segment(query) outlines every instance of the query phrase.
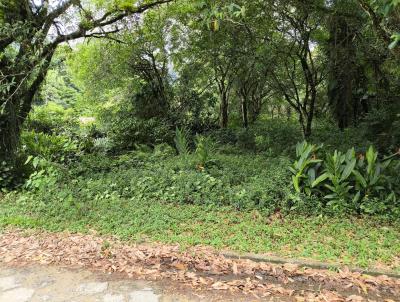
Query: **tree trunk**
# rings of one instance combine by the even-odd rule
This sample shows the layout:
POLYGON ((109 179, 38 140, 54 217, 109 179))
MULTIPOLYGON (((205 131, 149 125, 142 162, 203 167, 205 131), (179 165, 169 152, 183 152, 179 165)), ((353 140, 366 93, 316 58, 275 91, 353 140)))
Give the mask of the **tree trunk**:
POLYGON ((329 103, 336 119, 339 129, 343 130, 349 126, 350 122, 354 115, 354 104, 355 100, 353 94, 354 81, 358 77, 355 64, 356 54, 353 38, 356 36, 357 30, 345 17, 338 15, 333 15, 330 19, 329 29, 331 37, 328 52, 330 61, 329 68, 329 78, 328 93, 329 103))
POLYGON ((288 122, 290 120, 292 115, 292 111, 290 106, 286 106, 286 113, 288 122))
POLYGON ((227 128, 228 126, 228 97, 226 92, 223 92, 221 96, 220 113, 220 124, 221 128, 227 128))
POLYGON ((16 114, 15 109, 12 103, 8 102, 5 107, 4 113, 0 115, 0 162, 4 161, 8 163, 14 164, 15 162, 17 146, 18 146, 19 130, 18 120, 16 114))
POLYGON ((248 110, 250 113, 250 117, 251 123, 254 123, 257 119, 261 112, 262 106, 262 104, 261 99, 253 97, 252 96, 250 104, 248 104, 248 110))
POLYGON ((312 123, 314 118, 315 106, 317 95, 317 90, 315 86, 315 83, 310 83, 310 85, 312 85, 311 93, 311 97, 310 102, 309 111, 307 114, 307 122, 305 136, 307 138, 311 136, 312 128, 312 123))
POLYGON ((249 125, 248 118, 248 103, 246 98, 244 97, 242 97, 241 106, 242 119, 243 125, 244 128, 248 128, 248 123, 249 125))
POLYGON ((312 118, 311 116, 307 116, 307 118, 305 119, 307 119, 305 128, 304 135, 305 138, 309 138, 311 136, 312 130, 312 118))

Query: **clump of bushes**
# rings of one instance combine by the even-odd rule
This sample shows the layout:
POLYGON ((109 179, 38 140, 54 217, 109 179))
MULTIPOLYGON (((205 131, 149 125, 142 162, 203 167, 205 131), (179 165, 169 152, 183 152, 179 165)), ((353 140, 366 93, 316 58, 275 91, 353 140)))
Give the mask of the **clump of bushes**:
POLYGON ((356 154, 354 148, 349 150, 345 153, 336 150, 332 153, 323 152, 323 147, 304 142, 297 144, 296 151, 297 159, 290 168, 293 186, 298 193, 304 193, 309 196, 313 195, 319 197, 324 207, 341 213, 352 212, 374 214, 393 214, 398 215, 400 211, 400 181, 398 175, 400 168, 400 152, 388 157, 380 157, 377 151, 371 146, 366 153, 356 154))
POLYGON ((157 118, 143 119, 130 116, 125 116, 127 118, 119 117, 112 121, 107 132, 115 150, 120 152, 134 149, 136 144, 143 144, 151 146, 154 146, 161 143, 167 143, 171 144, 173 140, 173 132, 167 122, 157 118))
POLYGON ((35 106, 34 109, 30 114, 25 126, 29 131, 33 131, 38 132, 49 134, 60 134, 66 132, 70 132, 71 129, 77 129, 79 125, 78 120, 73 109, 69 108, 65 108, 57 103, 49 102, 44 105, 39 106, 35 106))
POLYGON ((70 160, 75 157, 79 151, 78 143, 69 137, 64 135, 59 135, 49 134, 38 132, 28 131, 24 131, 21 136, 21 151, 28 156, 30 155, 35 157, 38 156, 50 161, 61 162, 66 162, 70 160))

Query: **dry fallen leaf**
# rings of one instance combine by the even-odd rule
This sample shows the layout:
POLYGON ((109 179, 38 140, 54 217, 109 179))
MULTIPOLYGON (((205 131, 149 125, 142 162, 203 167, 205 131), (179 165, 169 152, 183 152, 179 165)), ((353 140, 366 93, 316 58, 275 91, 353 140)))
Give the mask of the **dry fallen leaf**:
POLYGON ((179 270, 186 270, 188 266, 186 264, 179 262, 174 262, 171 266, 179 270))
MULTIPOLYGON (((353 295, 346 300, 339 292, 325 290, 329 288, 348 289, 354 287, 360 288, 364 294, 371 291, 379 297, 379 293, 383 288, 386 292, 393 292, 393 297, 400 296, 400 280, 384 276, 363 276, 359 273, 355 273, 346 268, 338 273, 326 270, 308 269, 299 270, 298 265, 289 263, 281 265, 263 262, 256 262, 246 259, 230 259, 226 258, 211 248, 205 247, 193 247, 183 251, 176 245, 155 244, 151 245, 131 245, 108 238, 101 238, 94 235, 86 235, 62 233, 26 233, 9 230, 0 234, 0 261, 7 261, 13 264, 22 264, 36 261, 47 264, 62 265, 76 265, 108 272, 116 272, 123 273, 132 278, 151 280, 169 279, 185 284, 195 290, 211 289, 237 291, 259 297, 285 296, 286 298, 293 296, 295 301, 336 302, 355 302, 364 301, 361 297, 353 295), (298 283, 322 286, 317 290, 293 290, 298 283), (110 243, 110 247, 106 251, 103 246, 106 241, 110 243)), ((385 302, 395 302, 388 298, 385 302)))
POLYGON ((211 287, 214 289, 219 290, 225 290, 229 289, 229 285, 225 284, 227 283, 219 282, 217 282, 213 284, 212 285, 211 287))
POLYGON ((236 262, 233 262, 232 267, 233 274, 236 275, 238 274, 238 268, 236 262))
POLYGON ((292 273, 296 272, 299 268, 299 265, 291 263, 287 263, 283 265, 284 270, 286 270, 288 272, 292 273))
POLYGON ((346 302, 361 302, 365 301, 363 297, 355 295, 353 295, 349 296, 346 300, 346 302))
POLYGON ((356 280, 356 284, 363 290, 364 294, 368 294, 367 286, 361 281, 360 280, 356 280))

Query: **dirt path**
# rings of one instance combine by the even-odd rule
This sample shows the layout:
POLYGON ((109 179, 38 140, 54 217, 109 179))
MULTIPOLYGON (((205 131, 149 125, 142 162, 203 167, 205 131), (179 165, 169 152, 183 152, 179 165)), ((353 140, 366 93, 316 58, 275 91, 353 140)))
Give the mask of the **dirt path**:
POLYGON ((0 233, 0 268, 3 267, 5 278, 0 280, 0 302, 17 301, 29 302, 46 301, 41 299, 45 292, 57 295, 48 301, 125 301, 129 302, 176 301, 277 301, 343 302, 382 301, 388 302, 400 301, 400 280, 386 276, 369 276, 343 268, 337 272, 305 268, 289 263, 280 265, 243 259, 230 259, 207 247, 196 247, 181 251, 180 246, 156 245, 130 245, 113 239, 90 235, 82 235, 62 233, 44 233, 10 230, 0 233), (25 296, 25 300, 10 299, 10 290, 25 296), (56 268, 61 266, 79 268, 75 271, 61 270, 56 268), (59 277, 50 278, 50 284, 43 283, 46 275, 59 277), (42 264, 48 266, 32 268, 32 264, 42 264), (140 292, 149 297, 141 299, 140 292), (132 296, 135 291, 139 292, 138 297, 132 296), (2 289, 2 281, 6 288, 2 289), (47 286, 41 288, 42 283, 47 286), (87 294, 92 291, 92 296, 87 294))

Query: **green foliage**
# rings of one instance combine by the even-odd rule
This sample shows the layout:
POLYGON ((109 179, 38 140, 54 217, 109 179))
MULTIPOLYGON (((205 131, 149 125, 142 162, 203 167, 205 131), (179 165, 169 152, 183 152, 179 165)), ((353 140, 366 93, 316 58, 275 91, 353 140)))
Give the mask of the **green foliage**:
POLYGON ((400 167, 398 159, 399 154, 395 154, 390 157, 382 159, 378 159, 378 154, 371 145, 365 155, 361 153, 357 155, 353 148, 344 153, 335 150, 333 154, 328 153, 324 154, 321 159, 317 159, 317 151, 323 148, 304 142, 297 145, 297 159, 294 164, 290 169, 292 173, 292 183, 297 192, 304 192, 308 195, 314 194, 328 201, 324 205, 336 212, 342 213, 355 211, 359 213, 378 214, 385 213, 394 215, 398 214, 399 194, 400 190, 398 177, 394 176, 392 171, 400 167), (371 200, 375 200, 375 205, 371 205, 371 200))
MULTIPOLYGON (((129 240, 147 240, 181 244, 185 246, 198 245, 211 245, 215 247, 248 252, 266 252, 293 257, 299 257, 367 266, 372 265, 377 261, 396 266, 396 258, 399 247, 399 232, 398 223, 392 219, 388 221, 371 217, 366 219, 329 217, 322 215, 284 215, 285 205, 290 203, 289 174, 286 168, 290 161, 284 158, 269 158, 257 155, 215 155, 221 167, 213 166, 201 173, 191 166, 181 165, 179 157, 173 156, 166 157, 153 153, 144 153, 136 151, 116 157, 90 154, 82 157, 80 162, 70 166, 68 170, 57 168, 59 175, 55 184, 50 176, 42 178, 39 188, 31 187, 27 190, 4 195, 0 203, 0 227, 13 226, 24 228, 35 228, 57 231, 88 232, 89 226, 91 230, 129 240)), ((188 158, 196 163, 196 156, 188 158)))
POLYGON ((65 46, 60 46, 57 50, 52 60, 52 68, 48 71, 44 82, 41 88, 40 93, 37 98, 40 103, 55 103, 64 107, 64 108, 71 107, 76 105, 80 94, 80 92, 76 85, 71 80, 70 70, 66 64, 67 57, 71 55, 72 51, 71 49, 65 46))
POLYGON ((48 134, 38 132, 38 133, 31 131, 24 131, 21 136, 22 151, 26 154, 36 157, 38 156, 50 161, 65 162, 70 160, 74 158, 79 151, 78 144, 69 137, 60 135, 48 134))
POLYGON ((112 142, 114 149, 118 151, 135 149, 135 144, 144 144, 152 146, 165 142, 170 144, 173 140, 173 132, 165 122, 156 118, 152 118, 147 120, 137 118, 133 118, 126 113, 122 113, 113 119, 107 131, 108 136, 112 142))
POLYGON ((215 142, 209 137, 204 136, 200 135, 197 135, 195 139, 195 143, 196 147, 195 153, 197 157, 197 164, 199 169, 203 169, 208 165, 214 162, 213 156, 214 156, 216 148, 215 146, 215 142))
POLYGON ((47 190, 55 186, 60 175, 60 170, 55 165, 48 161, 40 157, 29 156, 24 165, 32 164, 33 170, 34 170, 24 185, 25 189, 33 191, 42 190, 47 190))
POLYGON ((2 161, 0 164, 0 191, 2 191, 12 187, 14 183, 14 167, 5 161, 2 161))
POLYGON ((261 120, 254 125, 251 129, 253 131, 255 138, 254 137, 256 151, 261 152, 267 152, 273 156, 279 156, 283 154, 290 156, 294 151, 294 147, 301 139, 302 134, 298 126, 295 121, 288 120, 267 119, 269 120, 261 120))
POLYGON ((95 138, 93 141, 93 145, 92 150, 95 152, 106 154, 112 149, 112 145, 110 139, 107 137, 101 137, 99 138, 95 138))
POLYGON ((188 134, 186 130, 185 129, 181 129, 177 127, 175 133, 175 139, 174 137, 175 146, 177 150, 179 155, 183 156, 187 156, 189 153, 188 134))
MULTIPOLYGON (((82 156, 79 161, 69 165, 68 170, 38 158, 32 158, 29 164, 34 161, 41 163, 34 168, 28 186, 30 190, 35 190, 37 196, 46 195, 45 199, 50 202, 51 198, 56 199, 64 194, 72 194, 74 200, 87 200, 88 196, 101 194, 106 191, 122 198, 145 200, 149 202, 160 201, 176 204, 206 204, 219 206, 226 205, 232 205, 239 209, 251 209, 255 208, 266 209, 271 212, 278 208, 285 209, 290 202, 290 192, 288 188, 288 174, 285 168, 289 162, 284 159, 269 159, 265 157, 250 155, 233 156, 221 155, 217 153, 208 153, 205 161, 207 169, 195 169, 199 162, 199 154, 189 154, 186 159, 177 157, 172 148, 165 144, 156 146, 154 150, 137 150, 114 158, 104 154, 94 154, 82 156), (210 159, 214 159, 214 164, 210 165, 210 159), (49 190, 54 193, 47 196, 49 190), (58 168, 55 175, 53 168, 58 168), (74 185, 69 185, 72 179, 74 185), (64 191, 57 194, 57 190, 64 191)), ((199 143, 207 145, 207 140, 200 139, 199 143)))
POLYGON ((71 109, 66 109, 61 105, 54 102, 49 102, 44 105, 35 106, 29 117, 25 126, 28 130, 50 134, 54 133, 59 134, 65 133, 77 128, 78 126, 78 119, 75 112, 71 109))
POLYGON ((322 160, 316 158, 316 153, 322 146, 311 145, 304 141, 304 142, 297 144, 296 149, 296 157, 298 158, 290 169, 292 173, 292 182, 295 189, 299 194, 303 189, 309 196, 311 193, 311 188, 314 186, 315 182, 320 182, 321 180, 317 175, 319 168, 320 170, 322 160))
POLYGON ((362 126, 365 130, 365 135, 367 139, 374 143, 378 147, 381 152, 395 151, 400 145, 400 115, 399 111, 400 107, 397 105, 393 105, 383 107, 379 109, 374 110, 365 117, 363 121, 362 126))
POLYGON ((163 144, 159 144, 154 147, 154 155, 157 157, 163 158, 167 158, 172 156, 176 154, 176 152, 174 148, 169 145, 165 143, 161 143, 163 144))
POLYGON ((255 151, 256 149, 256 139, 253 131, 251 131, 247 129, 242 129, 244 130, 239 131, 237 137, 237 143, 238 147, 244 150, 255 151))

